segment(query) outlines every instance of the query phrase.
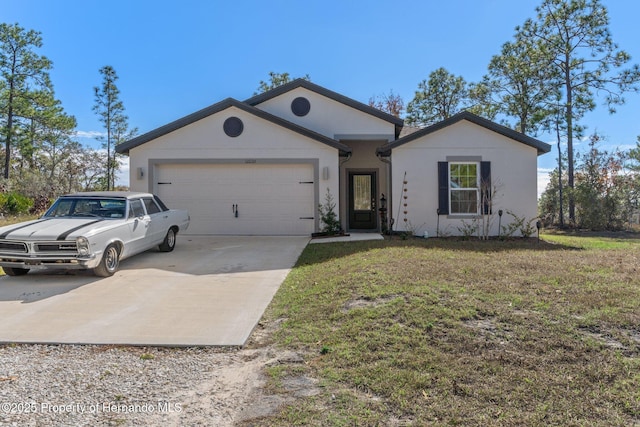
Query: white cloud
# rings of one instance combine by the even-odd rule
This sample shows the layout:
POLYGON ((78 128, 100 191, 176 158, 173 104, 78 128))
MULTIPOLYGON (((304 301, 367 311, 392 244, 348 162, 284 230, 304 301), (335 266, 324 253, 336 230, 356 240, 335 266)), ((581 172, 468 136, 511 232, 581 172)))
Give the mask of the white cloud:
POLYGON ((621 144, 623 145, 618 145, 613 148, 621 151, 629 151, 629 150, 637 148, 637 144, 621 144))
POLYGON ((550 181, 550 177, 549 174, 554 170, 547 168, 538 168, 537 173, 537 194, 539 199, 542 194, 545 190, 550 181))
POLYGON ((129 187, 129 179, 130 175, 129 174, 130 168, 129 161, 129 157, 119 159, 120 163, 120 169, 117 173, 115 179, 115 186, 124 186, 129 187))
POLYGON ((75 137, 79 138, 88 139, 94 139, 101 136, 106 136, 106 132, 96 131, 87 131, 77 130, 75 133, 75 137))

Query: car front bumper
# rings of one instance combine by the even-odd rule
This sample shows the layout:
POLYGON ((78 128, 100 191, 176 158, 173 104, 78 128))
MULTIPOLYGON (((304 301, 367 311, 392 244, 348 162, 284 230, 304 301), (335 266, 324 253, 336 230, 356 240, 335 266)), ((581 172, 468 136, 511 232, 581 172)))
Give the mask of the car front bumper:
POLYGON ((0 267, 21 268, 28 269, 36 267, 42 267, 74 269, 91 269, 96 267, 100 260, 97 254, 80 255, 76 241, 53 241, 49 240, 37 241, 32 241, 0 239, 0 267))
POLYGON ((27 269, 38 267, 70 269, 91 269, 96 267, 100 260, 94 255, 88 257, 66 256, 40 256, 26 257, 0 253, 0 267, 22 268, 27 269))

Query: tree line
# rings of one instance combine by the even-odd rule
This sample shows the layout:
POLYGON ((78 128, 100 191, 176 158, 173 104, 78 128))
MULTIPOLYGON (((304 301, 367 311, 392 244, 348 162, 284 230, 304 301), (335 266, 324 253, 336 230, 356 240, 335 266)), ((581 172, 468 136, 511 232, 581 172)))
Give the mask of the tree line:
POLYGON ((18 24, 0 23, 0 136, 4 143, 0 155, 2 174, 0 180, 0 212, 19 213, 30 210, 38 211, 46 207, 50 199, 62 193, 91 190, 109 190, 115 188, 115 176, 120 164, 114 149, 115 145, 132 137, 137 130, 130 130, 116 83, 118 77, 112 66, 103 67, 98 71, 103 80, 100 85, 93 88, 95 103, 93 109, 104 126, 104 136, 99 136, 98 140, 102 141, 104 150, 97 150, 81 144, 75 140, 77 122, 74 116, 67 114, 55 95, 54 87, 49 74, 53 64, 51 60, 37 51, 44 46, 41 33, 23 28, 18 24))
MULTIPOLYGON (((576 138, 585 138, 585 126, 581 121, 587 112, 593 111, 601 100, 611 114, 625 102, 625 94, 639 91, 640 70, 638 65, 627 66, 631 57, 614 42, 610 33, 608 12, 599 0, 544 0, 535 10, 537 15, 515 28, 513 39, 504 43, 499 54, 492 57, 486 74, 480 82, 470 83, 442 68, 438 68, 419 84, 414 97, 406 106, 405 121, 410 125, 421 127, 443 120, 462 110, 467 110, 510 127, 528 136, 553 135, 558 149, 558 165, 551 174, 551 181, 540 201, 540 217, 550 223, 598 229, 616 229, 622 227, 639 213, 640 171, 640 136, 634 149, 610 153, 598 147, 603 138, 597 134, 588 135, 590 142, 588 150, 577 154, 574 146, 576 138)), ((372 98, 369 104, 400 117, 404 109, 402 99, 392 93, 372 98)))
MULTIPOLYGON (((504 54, 513 50, 510 41, 502 49, 503 55, 494 55, 489 66, 489 72, 480 83, 467 83, 463 77, 453 75, 443 68, 437 69, 419 84, 419 89, 407 107, 401 96, 393 92, 372 96, 368 105, 405 120, 409 126, 420 127, 431 125, 445 119, 462 110, 468 110, 492 120, 499 120, 505 125, 524 134, 533 135, 544 132, 551 133, 561 128, 561 105, 557 99, 559 92, 554 94, 555 104, 541 102, 558 87, 544 85, 546 79, 534 80, 514 86, 522 91, 516 98, 506 83, 494 69, 511 69, 521 75, 525 75, 522 71, 523 61, 518 66, 504 54), (532 94, 531 98, 525 97, 525 93, 532 94)), ((640 135, 634 149, 607 151, 599 147, 604 138, 597 133, 590 135, 587 151, 577 153, 574 168, 575 179, 573 188, 569 186, 567 174, 561 172, 569 169, 566 151, 562 153, 560 143, 566 143, 566 136, 558 133, 558 148, 561 163, 550 174, 550 181, 539 201, 540 217, 546 225, 564 225, 600 230, 617 230, 640 221, 640 135), (568 213, 569 200, 574 200, 575 219, 569 222, 568 213)), ((288 73, 270 72, 268 81, 261 81, 256 94, 262 93, 294 80, 288 73)), ((575 135, 582 137, 582 128, 575 126, 575 135)), ((549 76, 548 70, 537 70, 538 75, 549 76)), ((311 80, 307 74, 304 79, 311 80)))

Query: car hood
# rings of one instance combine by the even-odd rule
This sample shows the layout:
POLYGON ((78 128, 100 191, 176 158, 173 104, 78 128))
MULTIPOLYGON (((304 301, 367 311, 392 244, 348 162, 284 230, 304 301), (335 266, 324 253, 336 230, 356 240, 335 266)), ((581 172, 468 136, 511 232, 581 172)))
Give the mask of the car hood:
POLYGON ((97 218, 46 218, 14 224, 0 228, 0 239, 33 241, 38 240, 71 240, 81 235, 86 235, 88 231, 94 229, 90 234, 94 234, 96 227, 101 227, 112 222, 111 221, 97 218))

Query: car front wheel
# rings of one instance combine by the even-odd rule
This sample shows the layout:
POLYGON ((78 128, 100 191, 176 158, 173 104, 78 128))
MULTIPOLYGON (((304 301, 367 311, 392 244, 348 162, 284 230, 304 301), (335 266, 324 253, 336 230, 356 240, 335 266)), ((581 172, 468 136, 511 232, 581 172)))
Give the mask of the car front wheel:
POLYGON ((108 277, 113 275, 117 270, 119 266, 119 254, 118 247, 114 244, 110 244, 105 250, 102 258, 98 266, 94 270, 94 274, 101 277, 108 277))
POLYGON ((170 228, 167 233, 164 240, 159 246, 159 250, 163 252, 171 252, 175 248, 176 240, 176 233, 174 228, 170 228))
POLYGON ((9 276, 19 276, 26 275, 29 271, 29 269, 23 268, 3 267, 4 272, 9 276))

